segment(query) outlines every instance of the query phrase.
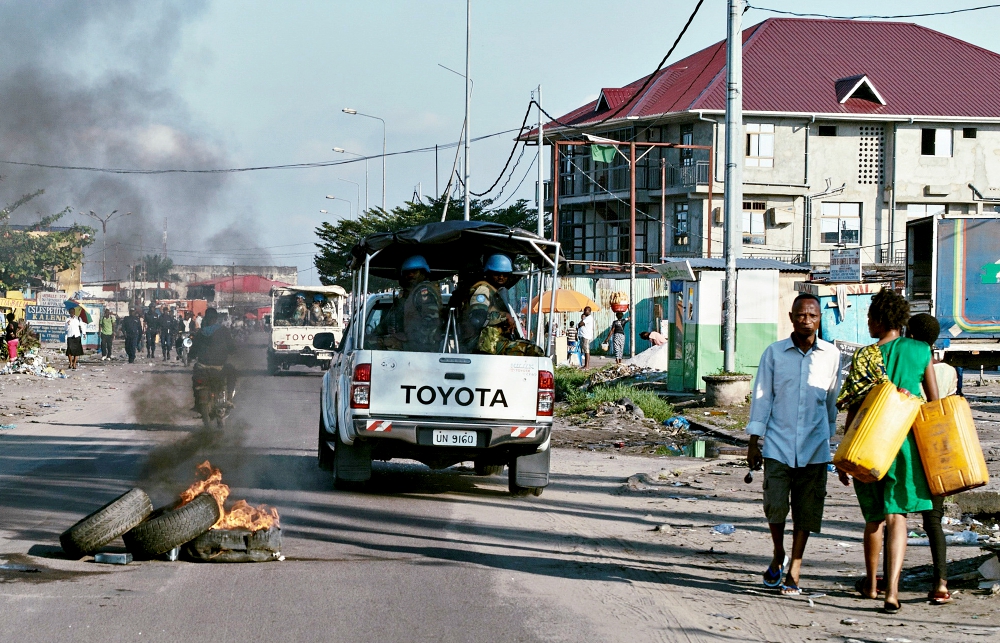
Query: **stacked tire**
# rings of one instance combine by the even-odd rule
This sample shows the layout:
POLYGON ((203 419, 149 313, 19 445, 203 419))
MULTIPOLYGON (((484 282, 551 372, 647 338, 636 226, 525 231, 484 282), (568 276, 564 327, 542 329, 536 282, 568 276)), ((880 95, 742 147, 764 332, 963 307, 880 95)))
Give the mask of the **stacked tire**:
POLYGON ((148 495, 140 489, 131 489, 72 526, 60 536, 60 543, 66 553, 77 558, 95 553, 116 538, 122 537, 129 552, 137 558, 150 558, 163 554, 192 540, 208 531, 221 517, 220 509, 214 497, 204 492, 184 505, 175 504, 154 511, 148 495))

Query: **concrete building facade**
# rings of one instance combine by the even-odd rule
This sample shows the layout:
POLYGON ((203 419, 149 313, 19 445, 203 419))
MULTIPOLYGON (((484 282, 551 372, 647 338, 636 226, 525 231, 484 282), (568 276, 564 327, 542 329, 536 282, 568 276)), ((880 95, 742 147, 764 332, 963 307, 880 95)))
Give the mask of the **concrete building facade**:
MULTIPOLYGON (((905 23, 826 20, 770 19, 744 31, 744 158, 742 226, 743 255, 818 266, 828 265, 831 249, 859 247, 864 264, 903 262, 906 220, 931 214, 994 212, 1000 198, 1000 55, 925 28, 905 23)), ((585 140, 587 134, 626 143, 637 141, 635 246, 636 263, 656 263, 660 257, 719 257, 723 246, 725 43, 720 42, 624 88, 604 88, 597 100, 551 122, 545 129, 548 140, 585 140), (715 158, 711 168, 707 149, 643 148, 643 141, 709 146, 715 158), (707 200, 712 182, 712 211, 707 200)), ((584 145, 559 148, 558 235, 576 273, 604 263, 628 263, 630 234, 628 145, 619 145, 614 156, 584 145)), ((549 185, 547 202, 554 205, 549 185)))

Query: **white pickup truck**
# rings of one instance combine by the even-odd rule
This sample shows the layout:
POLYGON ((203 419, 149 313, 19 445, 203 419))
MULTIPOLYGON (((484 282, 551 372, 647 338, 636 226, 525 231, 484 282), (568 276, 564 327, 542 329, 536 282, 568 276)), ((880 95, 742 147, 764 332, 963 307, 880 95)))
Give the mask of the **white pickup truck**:
MULTIPOLYGON (((526 232, 486 222, 450 222, 420 226, 395 233, 391 239, 376 234, 355 246, 355 295, 351 323, 323 380, 319 418, 318 453, 320 466, 333 472, 336 485, 367 481, 372 475, 372 460, 415 459, 437 470, 471 460, 478 475, 497 475, 507 466, 510 492, 515 495, 540 494, 549 481, 550 443, 554 397, 553 363, 551 357, 460 353, 457 341, 449 341, 446 330, 440 352, 378 350, 372 336, 382 315, 393 305, 393 293, 367 295, 369 274, 386 277, 397 273, 401 259, 419 252, 428 260, 435 278, 456 273, 459 267, 481 259, 470 256, 491 251, 531 253, 540 265, 554 270, 559 246, 526 232)), ((314 338, 316 350, 334 349, 334 336, 324 333, 314 338)), ((455 320, 444 295, 444 320, 455 320)))
POLYGON ((328 369, 333 354, 332 350, 321 350, 313 347, 314 336, 319 333, 332 333, 338 342, 343 334, 343 314, 347 297, 346 291, 341 286, 299 286, 275 287, 271 289, 272 304, 271 339, 267 353, 267 371, 274 375, 295 365, 328 369))

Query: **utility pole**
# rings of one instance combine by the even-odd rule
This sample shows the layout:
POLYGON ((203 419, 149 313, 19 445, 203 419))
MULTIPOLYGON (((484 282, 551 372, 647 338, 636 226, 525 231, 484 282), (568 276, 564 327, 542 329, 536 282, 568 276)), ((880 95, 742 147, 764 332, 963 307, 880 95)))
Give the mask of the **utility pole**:
POLYGON ((736 345, 737 283, 736 261, 742 254, 741 224, 742 218, 742 173, 744 161, 744 146, 742 120, 742 36, 741 21, 744 8, 744 0, 728 0, 727 69, 727 98, 725 118, 726 128, 726 147, 724 221, 725 282, 723 328, 724 369, 727 373, 736 371, 735 350, 736 345))
MULTIPOLYGON (((102 252, 102 282, 106 280, 106 244, 107 224, 118 212, 117 210, 113 210, 110 214, 102 217, 92 210, 84 214, 100 222, 102 226, 103 247, 102 252)), ((132 212, 128 212, 123 216, 129 216, 132 212)))
POLYGON ((466 45, 465 76, 465 128, 463 168, 465 193, 464 202, 464 220, 470 220, 470 201, 469 142, 471 137, 470 118, 470 42, 471 20, 471 0, 467 0, 467 22, 466 45))
POLYGON ((538 154, 537 169, 538 193, 537 216, 538 220, 537 227, 537 232, 538 236, 544 238, 544 205, 543 152, 544 148, 543 135, 542 91, 539 83, 538 88, 537 104, 538 112, 538 154))

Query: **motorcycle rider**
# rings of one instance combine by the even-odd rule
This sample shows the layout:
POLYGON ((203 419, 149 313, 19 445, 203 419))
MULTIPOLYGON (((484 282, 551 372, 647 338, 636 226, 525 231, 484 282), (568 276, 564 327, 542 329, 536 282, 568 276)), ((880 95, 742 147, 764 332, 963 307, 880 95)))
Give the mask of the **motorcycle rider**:
POLYGON ((227 402, 231 406, 236 387, 236 370, 228 361, 229 356, 235 352, 236 348, 230 329, 224 326, 217 310, 209 307, 204 315, 202 326, 193 336, 193 343, 189 352, 189 360, 194 361, 192 381, 197 406, 199 398, 199 381, 209 382, 211 387, 224 386, 227 394, 227 402))

